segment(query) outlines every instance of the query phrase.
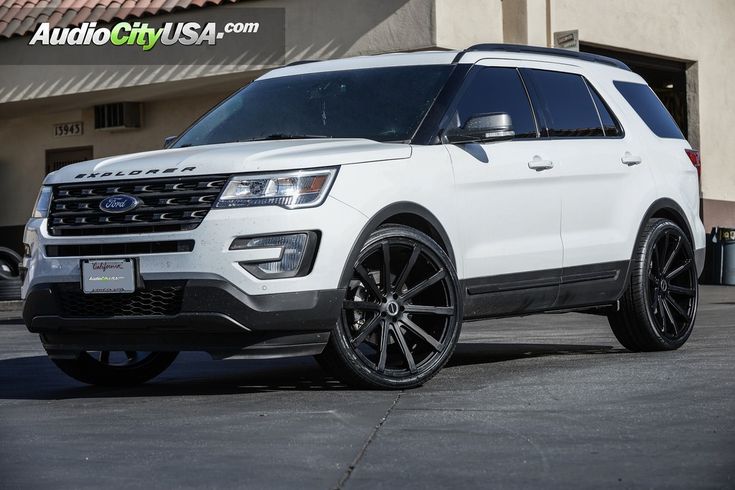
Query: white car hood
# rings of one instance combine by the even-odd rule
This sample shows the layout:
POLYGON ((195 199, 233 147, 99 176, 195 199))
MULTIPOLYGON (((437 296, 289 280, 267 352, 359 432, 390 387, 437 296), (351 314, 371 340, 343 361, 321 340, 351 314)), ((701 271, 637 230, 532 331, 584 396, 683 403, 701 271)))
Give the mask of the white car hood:
POLYGON ((108 180, 139 179, 171 176, 229 174, 310 168, 410 158, 412 150, 409 144, 381 143, 365 139, 303 139, 233 143, 151 151, 97 159, 70 165, 48 175, 44 183, 51 184, 108 180))

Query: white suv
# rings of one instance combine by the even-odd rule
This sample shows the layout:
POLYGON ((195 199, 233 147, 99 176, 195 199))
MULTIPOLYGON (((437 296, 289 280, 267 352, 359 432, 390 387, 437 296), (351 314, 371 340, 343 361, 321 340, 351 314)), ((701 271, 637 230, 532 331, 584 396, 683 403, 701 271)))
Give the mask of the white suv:
POLYGON ((420 385, 435 374, 451 356, 464 321, 560 310, 606 313, 616 337, 631 351, 676 350, 690 337, 697 308, 697 278, 703 266, 705 235, 699 216, 698 156, 650 88, 623 64, 609 58, 557 50, 504 45, 478 45, 464 51, 382 55, 292 65, 269 72, 216 106, 163 150, 99 159, 64 168, 47 176, 25 234, 24 318, 29 331, 39 333, 46 351, 64 372, 85 383, 116 385, 142 383, 163 371, 180 351, 206 351, 215 358, 314 355, 342 381, 368 387, 405 388, 420 385))

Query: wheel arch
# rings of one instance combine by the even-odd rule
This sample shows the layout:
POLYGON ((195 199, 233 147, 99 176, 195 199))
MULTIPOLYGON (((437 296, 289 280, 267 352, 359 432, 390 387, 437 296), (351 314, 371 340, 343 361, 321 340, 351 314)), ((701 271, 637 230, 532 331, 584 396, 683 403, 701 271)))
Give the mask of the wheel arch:
MULTIPOLYGON (((636 235, 636 241, 649 219, 656 218, 663 218, 671 220, 681 228, 685 233, 690 242, 694 247, 693 235, 691 227, 684 211, 675 201, 669 198, 662 198, 655 201, 649 207, 639 225, 638 231, 636 235)), ((632 249, 631 256, 632 258, 632 249)))
MULTIPOLYGON (((692 230, 685 213, 681 207, 673 200, 669 198, 660 198, 651 204, 640 221, 638 229, 631 246, 629 257, 631 264, 637 242, 646 224, 650 219, 657 218, 665 218, 671 220, 683 230, 693 247, 694 246, 692 230)), ((626 279, 622 290, 618 296, 620 298, 624 293, 625 289, 629 283, 631 272, 630 264, 626 273, 626 279)))
POLYGON ((456 260, 450 238, 444 227, 432 212, 417 203, 405 201, 391 204, 383 208, 374 215, 361 230, 354 242, 340 278, 339 287, 346 287, 352 275, 352 267, 369 235, 383 225, 390 224, 399 224, 414 228, 426 234, 436 241, 447 254, 456 268, 456 260))

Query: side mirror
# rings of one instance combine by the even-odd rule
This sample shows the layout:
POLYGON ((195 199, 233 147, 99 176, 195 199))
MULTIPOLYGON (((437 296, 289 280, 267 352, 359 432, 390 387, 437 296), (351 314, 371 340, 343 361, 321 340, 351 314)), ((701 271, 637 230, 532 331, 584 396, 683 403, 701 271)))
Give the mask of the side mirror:
POLYGON ((489 113, 487 114, 478 114, 471 117, 460 127, 449 129, 445 132, 444 139, 449 143, 472 143, 490 141, 508 140, 514 138, 515 136, 510 115, 506 113, 489 113))
POLYGON ((166 149, 170 147, 175 141, 178 137, 178 135, 173 135, 175 136, 169 136, 164 139, 164 141, 163 148, 166 149))

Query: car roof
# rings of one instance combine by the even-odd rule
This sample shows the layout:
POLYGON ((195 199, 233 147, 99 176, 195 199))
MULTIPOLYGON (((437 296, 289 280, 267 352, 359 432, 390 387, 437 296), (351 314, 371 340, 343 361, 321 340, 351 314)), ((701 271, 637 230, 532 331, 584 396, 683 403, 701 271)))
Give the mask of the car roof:
POLYGON ((574 66, 589 70, 609 72, 614 72, 617 78, 629 79, 633 74, 628 66, 615 59, 602 56, 559 49, 507 44, 479 44, 465 50, 405 52, 362 56, 322 61, 302 60, 271 71, 258 78, 265 79, 294 75, 333 71, 398 66, 426 65, 473 64, 483 59, 515 60, 526 62, 536 61, 561 65, 574 66))

